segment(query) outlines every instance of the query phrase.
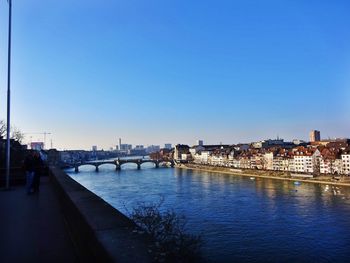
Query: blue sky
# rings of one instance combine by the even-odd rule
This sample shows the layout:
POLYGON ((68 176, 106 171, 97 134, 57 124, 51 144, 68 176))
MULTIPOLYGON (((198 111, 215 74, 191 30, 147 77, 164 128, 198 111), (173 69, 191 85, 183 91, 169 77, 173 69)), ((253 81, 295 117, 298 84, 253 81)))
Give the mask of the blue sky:
MULTIPOLYGON (((235 1, 161 1, 112 0, 100 1, 13 0, 12 113, 12 123, 25 132, 52 132, 53 146, 63 149, 87 149, 94 145, 107 149, 116 144, 119 137, 125 142, 135 144, 194 143, 196 139, 203 139, 207 143, 235 143, 252 141, 280 136, 288 140, 295 138, 307 139, 309 129, 320 129, 322 137, 350 137, 350 33, 350 1, 297 0, 235 1)), ((6 119, 7 1, 0 1, 0 119, 6 119)), ((41 135, 32 135, 34 140, 41 139, 41 135)))

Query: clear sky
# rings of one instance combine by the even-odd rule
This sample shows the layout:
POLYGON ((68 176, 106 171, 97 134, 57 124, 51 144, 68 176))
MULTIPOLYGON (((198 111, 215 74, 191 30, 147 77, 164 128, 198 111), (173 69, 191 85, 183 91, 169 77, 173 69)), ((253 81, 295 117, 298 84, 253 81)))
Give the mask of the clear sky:
MULTIPOLYGON (((181 0, 106 0, 102 1, 78 0, 13 0, 12 122, 24 132, 51 132, 54 147, 61 149, 89 149, 93 145, 106 149, 116 144, 119 137, 126 143, 139 144, 194 143, 196 139, 202 139, 207 143, 230 143, 247 142, 279 136, 287 140, 295 138, 307 139, 309 130, 319 128, 322 137, 350 137, 350 1, 330 0, 240 0, 195 1, 181 0)), ((7 1, 1 0, 0 8, 0 119, 6 119, 7 1)), ((42 139, 42 135, 31 135, 33 140, 42 139)))

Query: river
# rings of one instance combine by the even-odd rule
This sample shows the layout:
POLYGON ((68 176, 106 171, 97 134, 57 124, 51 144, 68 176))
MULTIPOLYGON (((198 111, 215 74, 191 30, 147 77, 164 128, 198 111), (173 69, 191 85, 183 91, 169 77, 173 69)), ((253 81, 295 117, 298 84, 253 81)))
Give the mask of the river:
POLYGON ((141 170, 136 170, 134 164, 124 164, 121 171, 115 171, 114 165, 101 165, 98 174, 92 166, 81 166, 79 174, 68 169, 68 174, 75 180, 102 198, 120 211, 126 214, 140 202, 156 202, 164 198, 163 208, 173 208, 178 213, 187 216, 189 232, 202 235, 204 242, 202 252, 205 258, 211 262, 345 262, 350 260, 350 190, 345 187, 330 186, 318 184, 306 183, 296 186, 293 182, 259 178, 252 180, 248 177, 172 168, 152 168, 154 164, 144 163, 141 170))

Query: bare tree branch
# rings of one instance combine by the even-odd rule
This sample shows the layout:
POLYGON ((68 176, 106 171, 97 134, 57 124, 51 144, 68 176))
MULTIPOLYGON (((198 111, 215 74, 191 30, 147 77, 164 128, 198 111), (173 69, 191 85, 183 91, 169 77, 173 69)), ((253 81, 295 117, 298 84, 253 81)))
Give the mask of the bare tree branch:
POLYGON ((23 143, 22 142, 24 138, 24 134, 16 127, 12 127, 11 130, 11 138, 19 142, 19 143, 23 143))
MULTIPOLYGON (((12 126, 10 130, 10 138, 15 140, 19 142, 19 143, 23 143, 22 142, 24 138, 24 135, 22 131, 18 128, 14 126, 12 126)), ((7 133, 7 125, 5 121, 4 120, 0 120, 0 138, 5 138, 7 133)))
POLYGON ((201 236, 197 235, 188 234, 186 230, 186 225, 187 221, 185 217, 177 214, 172 210, 164 210, 160 208, 164 200, 162 198, 159 202, 153 203, 139 203, 139 206, 134 207, 130 217, 136 224, 153 238, 155 242, 154 252, 160 263, 161 262, 195 262, 200 261, 200 250, 202 243, 201 236))
POLYGON ((0 138, 4 138, 6 135, 6 127, 7 127, 5 122, 4 120, 0 120, 0 138))

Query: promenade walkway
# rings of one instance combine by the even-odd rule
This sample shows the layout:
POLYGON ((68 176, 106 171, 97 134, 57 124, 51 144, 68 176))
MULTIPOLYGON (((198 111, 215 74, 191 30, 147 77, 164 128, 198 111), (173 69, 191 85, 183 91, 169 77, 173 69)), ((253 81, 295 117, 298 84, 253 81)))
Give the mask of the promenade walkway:
POLYGON ((66 229, 64 218, 61 212, 60 204, 49 177, 42 177, 41 182, 40 193, 37 194, 27 195, 24 186, 14 186, 10 191, 0 191, 0 262, 4 263, 11 262, 79 262, 75 253, 73 244, 66 229))

